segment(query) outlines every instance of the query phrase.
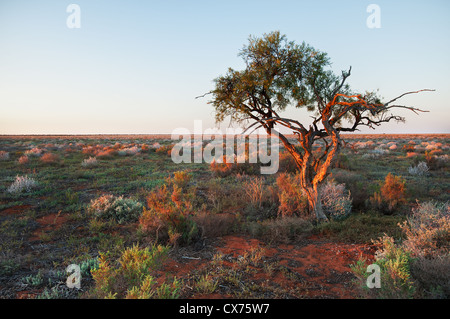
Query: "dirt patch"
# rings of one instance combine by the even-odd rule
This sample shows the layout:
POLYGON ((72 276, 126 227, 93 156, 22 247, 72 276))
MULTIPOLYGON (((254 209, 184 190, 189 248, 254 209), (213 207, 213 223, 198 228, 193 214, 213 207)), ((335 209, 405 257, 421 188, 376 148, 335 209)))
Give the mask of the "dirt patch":
POLYGON ((38 229, 36 230, 32 233, 32 237, 30 237, 30 241, 32 241, 41 240, 43 235, 44 235, 49 231, 53 231, 59 229, 63 224, 67 222, 68 218, 68 214, 64 215, 59 212, 55 213, 44 216, 37 219, 36 221, 39 225, 38 229))
MULTIPOLYGON (((160 273, 163 281, 166 277, 188 278, 194 273, 199 273, 203 268, 213 272, 215 268, 211 266, 212 258, 208 257, 214 254, 220 254, 224 257, 221 265, 225 270, 220 271, 229 274, 231 270, 239 274, 241 285, 250 287, 256 291, 249 297, 288 298, 341 298, 350 299, 359 297, 354 284, 355 276, 351 273, 350 265, 354 263, 362 256, 369 260, 373 259, 374 247, 367 245, 346 244, 322 241, 316 237, 308 238, 305 242, 287 245, 269 246, 256 239, 243 236, 225 236, 211 246, 212 251, 201 257, 193 257, 185 258, 181 255, 173 256, 165 264, 160 273), (262 294, 257 294, 259 289, 262 294)), ((217 289, 212 294, 196 293, 194 288, 185 298, 234 298, 237 296, 229 289, 217 289)))
POLYGON ((0 211, 0 216, 5 216, 18 215, 26 211, 31 208, 32 208, 32 205, 17 205, 0 211))

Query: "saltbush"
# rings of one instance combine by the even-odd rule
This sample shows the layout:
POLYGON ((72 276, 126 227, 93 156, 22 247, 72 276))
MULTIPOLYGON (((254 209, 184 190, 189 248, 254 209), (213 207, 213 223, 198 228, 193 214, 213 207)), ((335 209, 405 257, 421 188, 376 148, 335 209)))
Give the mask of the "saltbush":
MULTIPOLYGON (((278 176, 276 183, 279 190, 278 194, 280 203, 279 208, 279 215, 284 217, 297 216, 308 218, 308 201, 306 195, 300 185, 300 178, 298 174, 293 176, 288 174, 283 173, 278 176)), ((331 219, 341 219, 346 217, 350 214, 352 206, 352 201, 350 196, 350 192, 346 191, 344 184, 338 184, 334 181, 330 180, 320 187, 319 190, 322 207, 326 216, 331 219)))
POLYGON ((8 187, 7 191, 10 193, 19 193, 24 191, 29 192, 38 185, 36 181, 32 178, 30 178, 27 176, 16 176, 16 178, 14 182, 8 187))
POLYGON ((352 207, 352 201, 351 196, 349 191, 346 191, 344 184, 338 184, 334 181, 330 180, 323 185, 320 189, 320 193, 322 208, 326 216, 331 219, 342 219, 346 217, 350 214, 352 207))
POLYGON ((137 221, 142 213, 143 209, 143 205, 137 201, 129 198, 123 198, 123 196, 116 197, 113 195, 104 195, 100 197, 91 201, 87 209, 88 213, 92 214, 96 218, 104 220, 113 220, 120 224, 137 221))
POLYGON ((426 162, 421 162, 416 166, 412 166, 408 168, 408 172, 412 175, 419 176, 423 176, 427 174, 429 170, 428 166, 426 162))
POLYGON ((400 227, 405 233, 407 238, 403 243, 404 247, 415 257, 433 258, 439 256, 444 256, 450 253, 450 203, 427 202, 420 204, 414 208, 411 215, 407 219, 400 227))
POLYGON ((80 164, 84 167, 94 167, 98 165, 98 162, 96 158, 94 157, 89 157, 88 159, 84 159, 82 163, 80 164))

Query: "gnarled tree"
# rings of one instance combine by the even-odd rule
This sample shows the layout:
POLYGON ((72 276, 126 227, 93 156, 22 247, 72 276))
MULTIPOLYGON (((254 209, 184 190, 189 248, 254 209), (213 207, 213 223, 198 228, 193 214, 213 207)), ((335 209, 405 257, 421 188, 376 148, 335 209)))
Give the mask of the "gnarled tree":
POLYGON ((321 206, 319 187, 329 173, 332 161, 340 151, 342 143, 340 133, 357 131, 359 127, 366 126, 373 128, 385 122, 406 120, 401 116, 392 114, 394 109, 406 109, 415 112, 425 112, 417 108, 396 104, 397 100, 404 96, 424 91, 433 91, 427 89, 405 93, 387 102, 382 102, 375 92, 356 93, 351 90, 347 80, 351 73, 351 67, 337 76, 330 68, 330 62, 326 53, 319 51, 304 43, 298 44, 287 41, 285 36, 276 31, 265 35, 261 38, 250 37, 249 42, 241 51, 239 55, 245 60, 246 67, 243 71, 237 71, 230 68, 226 74, 215 79, 215 88, 209 92, 213 97, 209 102, 215 109, 216 121, 221 122, 228 117, 233 121, 241 123, 252 123, 246 129, 263 127, 268 134, 272 134, 275 125, 287 128, 296 136, 300 149, 290 142, 286 135, 278 131, 277 135, 286 149, 293 157, 300 173, 302 187, 307 196, 311 212, 320 220, 327 220, 321 206), (302 124, 299 120, 282 117, 281 113, 289 106, 300 108, 304 107, 313 115, 308 124, 302 124), (321 149, 313 151, 313 145, 319 140, 323 141, 321 149))

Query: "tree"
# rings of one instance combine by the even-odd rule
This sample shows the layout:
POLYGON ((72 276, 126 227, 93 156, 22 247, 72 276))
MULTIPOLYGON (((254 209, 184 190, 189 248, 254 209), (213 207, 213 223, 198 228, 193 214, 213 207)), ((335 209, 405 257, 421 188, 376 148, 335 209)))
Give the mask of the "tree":
POLYGON ((212 99, 208 102, 214 106, 216 121, 221 122, 228 117, 233 121, 239 123, 252 123, 246 129, 263 127, 268 134, 272 134, 276 125, 290 129, 298 141, 300 149, 290 142, 284 133, 278 132, 277 136, 294 159, 300 174, 302 187, 308 199, 310 211, 320 220, 327 220, 321 206, 319 187, 328 175, 333 160, 340 151, 342 143, 341 132, 356 132, 360 126, 367 126, 373 128, 383 123, 393 121, 404 122, 404 117, 390 113, 395 109, 406 109, 415 112, 426 112, 417 108, 394 104, 401 97, 423 91, 434 91, 427 89, 405 93, 387 102, 381 102, 381 98, 374 92, 357 93, 352 91, 347 83, 352 68, 337 75, 329 68, 331 64, 326 53, 318 51, 304 42, 300 45, 286 40, 286 36, 276 31, 259 38, 250 37, 249 42, 239 53, 247 66, 243 71, 237 71, 230 68, 226 74, 215 79, 215 88, 206 94, 212 94, 212 99), (295 119, 286 118, 280 115, 288 106, 307 109, 313 115, 309 127, 295 119), (313 151, 313 145, 321 139, 323 147, 313 151))

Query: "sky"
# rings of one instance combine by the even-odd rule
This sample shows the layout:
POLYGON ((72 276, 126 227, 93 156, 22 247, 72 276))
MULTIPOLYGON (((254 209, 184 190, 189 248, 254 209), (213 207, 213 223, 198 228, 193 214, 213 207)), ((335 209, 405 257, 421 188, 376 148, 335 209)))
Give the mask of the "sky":
MULTIPOLYGON (((170 133, 179 127, 193 131, 194 120, 201 120, 203 129, 214 127, 214 110, 206 98, 195 98, 213 89, 213 79, 225 74, 229 67, 239 70, 245 66, 238 54, 251 36, 259 36, 277 30, 296 43, 306 42, 318 50, 328 52, 335 72, 352 67, 352 74, 348 81, 355 90, 366 91, 378 90, 381 96, 390 99, 408 91, 428 88, 436 91, 407 96, 401 103, 430 111, 419 115, 404 110, 397 113, 406 117, 406 123, 387 123, 375 130, 363 129, 360 133, 450 133, 449 115, 450 85, 450 1, 444 0, 410 1, 346 0, 342 1, 232 0, 223 1, 177 0, 122 1, 104 0, 53 0, 0 0, 0 134, 147 134, 170 133), (368 28, 367 19, 375 12, 366 10, 370 4, 376 4, 380 10, 379 28, 368 28), (66 12, 71 3, 80 7, 79 28, 69 28, 73 11, 66 12)), ((310 116, 305 110, 289 109, 284 115, 307 122, 310 116)))

